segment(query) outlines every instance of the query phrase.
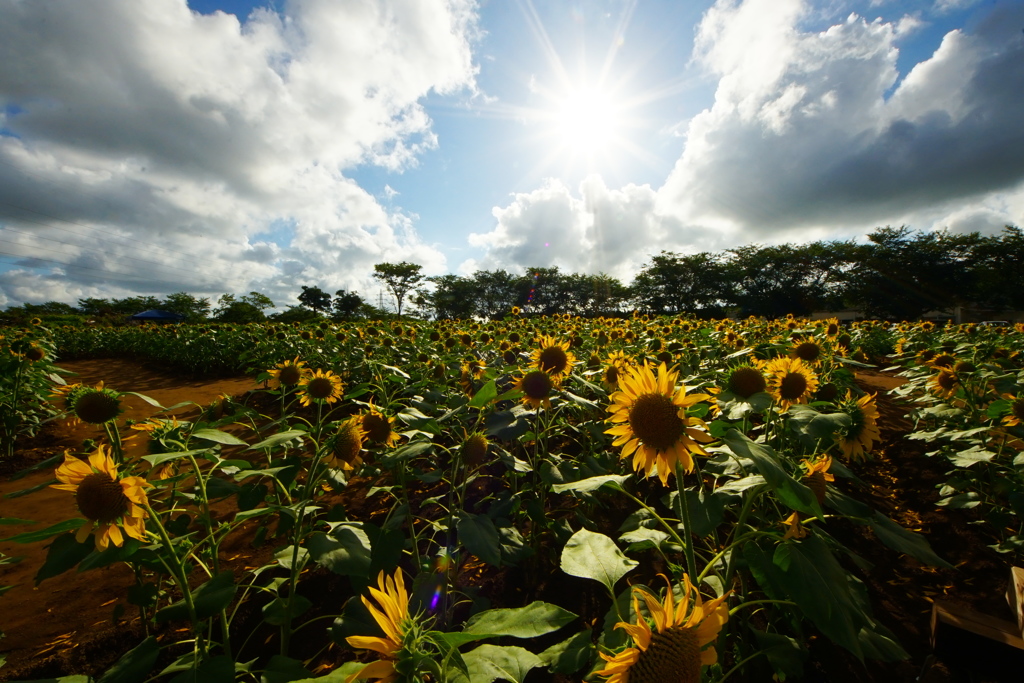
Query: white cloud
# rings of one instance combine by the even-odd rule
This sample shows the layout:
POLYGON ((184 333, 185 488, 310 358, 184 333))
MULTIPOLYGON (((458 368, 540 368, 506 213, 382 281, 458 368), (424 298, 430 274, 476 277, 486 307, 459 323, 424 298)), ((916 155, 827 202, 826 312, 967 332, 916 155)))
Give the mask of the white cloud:
POLYGON ((206 16, 191 12, 183 0, 81 2, 0 0, 0 211, 0 251, 73 264, 44 278, 7 273, 0 287, 10 302, 36 291, 35 302, 63 287, 62 300, 73 300, 79 291, 116 292, 115 276, 135 280, 134 291, 212 293, 246 291, 260 283, 279 301, 291 300, 301 283, 352 289, 364 285, 375 261, 409 259, 435 270, 443 266, 443 255, 419 241, 406 215, 389 213, 343 173, 359 164, 377 164, 396 171, 416 163, 418 154, 438 144, 420 100, 430 92, 448 93, 475 88, 471 46, 476 20, 473 0, 370 0, 342 3, 325 0, 291 0, 280 13, 257 9, 244 24, 224 12, 206 16), (271 245, 254 238, 279 221, 290 221, 294 235, 289 245, 271 245), (113 273, 107 286, 101 273, 85 269, 87 263, 113 273), (58 242, 20 239, 17 229, 58 242))
POLYGON ((782 228, 871 229, 872 223, 1015 188, 1024 178, 1024 130, 1017 120, 1024 101, 1024 42, 1018 32, 1024 9, 1001 9, 973 32, 951 31, 933 56, 915 67, 886 100, 886 94, 899 78, 896 66, 899 26, 878 20, 869 22, 855 15, 821 32, 801 30, 799 22, 807 10, 800 0, 748 0, 741 4, 723 0, 708 12, 698 32, 697 58, 720 77, 714 105, 692 119, 684 152, 659 194, 658 209, 687 223, 733 225, 750 241, 774 239, 782 228))
POLYGON ((663 249, 685 252, 706 251, 725 246, 724 235, 705 228, 683 226, 676 218, 660 214, 655 208, 656 194, 649 186, 628 185, 618 190, 608 189, 598 175, 592 175, 583 180, 576 195, 560 181, 549 179, 544 186, 532 192, 517 194, 508 206, 492 210, 497 224, 491 232, 470 235, 470 245, 485 249, 485 258, 466 260, 458 270, 466 275, 478 269, 486 270, 503 269, 519 272, 528 267, 558 267, 567 272, 605 273, 628 281, 648 258, 663 249))
POLYGON ((636 186, 611 191, 595 176, 582 184, 579 198, 555 181, 532 193, 517 195, 507 207, 494 209, 497 226, 489 233, 472 237, 471 243, 486 250, 478 267, 556 265, 587 273, 603 270, 627 279, 646 258, 662 249, 686 252, 719 250, 752 243, 800 242, 861 236, 878 226, 907 224, 916 229, 979 230, 993 235, 1006 224, 1024 225, 1024 127, 1019 124, 1024 107, 1024 7, 1000 7, 970 32, 958 30, 948 33, 932 57, 915 66, 901 82, 897 66, 899 40, 920 23, 907 15, 893 23, 852 16, 821 31, 804 27, 813 14, 802 0, 720 0, 706 14, 698 29, 694 59, 719 78, 713 105, 688 121, 685 149, 661 189, 636 186), (594 231, 595 206, 612 216, 603 230, 594 231), (541 247, 553 230, 558 230, 558 250, 541 247))
POLYGON ((940 13, 944 13, 967 8, 977 4, 981 0, 937 0, 935 3, 935 10, 940 13))

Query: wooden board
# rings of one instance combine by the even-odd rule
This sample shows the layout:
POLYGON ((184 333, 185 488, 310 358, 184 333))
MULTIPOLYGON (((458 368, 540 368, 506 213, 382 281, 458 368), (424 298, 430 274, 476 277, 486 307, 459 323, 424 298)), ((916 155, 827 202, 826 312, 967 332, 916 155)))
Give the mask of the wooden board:
POLYGON ((1024 636, 1024 569, 1017 567, 1011 567, 1010 574, 1010 578, 1006 594, 1007 600, 1018 624, 1018 633, 1024 636))
POLYGON ((1024 639, 1019 628, 1013 623, 964 607, 954 605, 936 600, 933 604, 932 615, 932 646, 936 648, 936 637, 942 626, 946 625, 981 636, 987 639, 1010 646, 1019 650, 1024 650, 1024 639))

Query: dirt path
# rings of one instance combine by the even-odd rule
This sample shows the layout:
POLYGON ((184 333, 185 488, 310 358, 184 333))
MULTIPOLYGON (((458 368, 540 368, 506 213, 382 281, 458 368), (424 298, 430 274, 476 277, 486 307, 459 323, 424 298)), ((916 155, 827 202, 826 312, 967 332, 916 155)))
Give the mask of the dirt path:
MULTIPOLYGON (((83 659, 90 663, 97 655, 78 643, 104 631, 124 632, 124 638, 131 638, 129 623, 137 612, 125 599, 125 593, 135 580, 126 565, 116 565, 83 573, 69 572, 34 586, 34 576, 46 559, 48 541, 25 545, 0 541, 0 552, 24 559, 18 564, 0 567, 0 585, 15 586, 0 598, 0 630, 7 635, 0 643, 0 654, 7 654, 7 665, 0 669, 0 681, 14 678, 26 663, 52 658, 77 671, 84 667, 73 665, 83 659), (117 625, 113 618, 115 609, 123 609, 125 617, 117 625)), ((248 377, 201 381, 180 378, 129 360, 89 360, 63 363, 60 367, 77 374, 66 379, 92 385, 104 380, 106 385, 119 391, 141 393, 168 407, 188 400, 204 406, 223 394, 240 395, 257 386, 248 377)), ((53 478, 52 467, 17 480, 0 477, 0 516, 31 520, 36 524, 0 526, 0 539, 44 528, 79 516, 72 493, 45 488, 23 497, 5 498, 9 494, 43 484, 53 478)), ((85 438, 98 438, 103 431, 95 426, 62 424, 48 430, 15 456, 23 464, 61 453, 66 449, 77 450, 85 438)), ((140 420, 156 414, 159 410, 136 396, 124 397, 125 418, 140 420)), ((146 453, 146 438, 140 434, 126 448, 132 456, 146 453)), ((184 407, 170 413, 181 418, 196 411, 196 407, 184 407)), ((50 675, 41 671, 33 671, 33 676, 50 675)))

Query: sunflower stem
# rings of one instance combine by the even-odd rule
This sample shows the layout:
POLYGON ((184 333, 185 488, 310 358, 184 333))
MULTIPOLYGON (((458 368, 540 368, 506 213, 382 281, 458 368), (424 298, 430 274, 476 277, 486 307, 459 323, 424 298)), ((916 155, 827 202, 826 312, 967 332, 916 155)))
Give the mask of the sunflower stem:
POLYGON ((687 565, 689 576, 693 577, 697 577, 696 564, 693 545, 693 533, 691 525, 691 517, 688 504, 685 495, 685 488, 684 483, 685 469, 681 463, 677 463, 675 475, 676 473, 679 506, 684 527, 683 547, 687 565))
POLYGON ((199 635, 199 623, 192 595, 184 569, 171 540, 157 513, 146 503, 145 508, 156 525, 160 538, 173 561, 171 566, 161 557, 161 561, 172 575, 182 593, 185 604, 188 611, 190 620, 193 626, 193 632, 197 635, 196 646, 198 648, 201 660, 205 659, 207 653, 205 645, 199 635))
POLYGON ((285 608, 286 621, 281 627, 281 656, 287 656, 293 631, 291 627, 292 623, 292 610, 294 597, 297 593, 300 572, 298 558, 299 548, 303 538, 304 514, 307 503, 311 501, 315 490, 317 470, 322 459, 323 449, 318 449, 315 454, 297 511, 297 517, 292 547, 292 558, 290 570, 289 590, 285 608))
POLYGON ((723 682, 748 662, 755 658, 756 658, 765 654, 765 650, 759 650, 743 659, 739 662, 722 677, 719 681, 719 683, 723 682))
POLYGON ((669 534, 681 547, 685 547, 684 541, 673 527, 652 508, 635 496, 631 494, 619 485, 613 485, 614 488, 622 493, 646 510, 649 513, 662 525, 669 534))

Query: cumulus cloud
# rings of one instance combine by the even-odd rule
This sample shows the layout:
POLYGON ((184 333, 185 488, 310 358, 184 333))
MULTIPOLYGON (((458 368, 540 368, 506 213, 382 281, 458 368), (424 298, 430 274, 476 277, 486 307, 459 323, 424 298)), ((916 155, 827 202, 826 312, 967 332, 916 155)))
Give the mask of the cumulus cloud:
POLYGON ((997 233, 1006 224, 1024 224, 1024 129, 1018 120, 1024 107, 1024 7, 1001 6, 972 30, 949 31, 934 54, 900 78, 897 61, 900 39, 922 24, 918 17, 869 21, 855 14, 821 31, 805 28, 815 18, 813 9, 800 0, 719 0, 705 15, 697 30, 694 60, 717 79, 714 105, 688 120, 683 153, 660 189, 634 186, 608 191, 598 178, 587 179, 576 199, 558 182, 514 198, 510 205, 493 211, 498 223, 492 232, 472 238, 488 252, 480 264, 561 265, 580 271, 607 270, 627 278, 646 257, 662 249, 686 252, 724 249, 745 244, 855 237, 884 224, 997 233), (539 248, 555 229, 577 248, 539 248))
POLYGON ((656 208, 656 192, 647 185, 628 185, 620 189, 609 189, 598 175, 591 175, 582 182, 575 194, 559 180, 549 179, 544 186, 532 192, 517 194, 508 206, 492 210, 497 223, 492 232, 470 235, 470 244, 485 249, 485 258, 465 262, 460 270, 467 273, 477 269, 491 270, 501 268, 519 272, 528 267, 558 267, 568 272, 608 274, 628 281, 648 258, 662 249, 690 252, 703 251, 724 247, 726 234, 706 227, 684 226, 676 217, 661 214, 656 208))
POLYGON ((956 30, 947 34, 933 56, 915 66, 897 86, 898 25, 854 16, 821 32, 800 31, 799 24, 807 9, 800 0, 748 0, 740 4, 723 0, 710 10, 699 28, 696 57, 720 78, 714 105, 691 120, 685 151, 659 193, 659 209, 693 222, 723 221, 740 227, 750 240, 766 239, 781 228, 862 225, 996 192, 1012 192, 1024 179, 1024 130, 1017 121, 1024 101, 1024 43, 1018 27, 1024 22, 1024 8, 1000 8, 972 33, 956 30))
POLYGON ((475 86, 471 47, 476 19, 473 0, 376 0, 343 4, 328 0, 290 0, 280 12, 258 9, 243 22, 228 14, 203 15, 190 11, 184 0, 0 1, 0 253, 25 259, 0 279, 0 289, 7 301, 61 299, 132 292, 166 293, 179 290, 213 294, 259 288, 279 301, 291 300, 302 282, 349 289, 364 285, 375 261, 412 259, 433 271, 444 270, 444 256, 419 240, 406 215, 388 210, 344 174, 360 163, 399 170, 415 164, 419 153, 438 144, 420 100, 430 92, 449 93, 475 86), (282 220, 291 226, 288 243, 268 242, 265 233, 282 220))

